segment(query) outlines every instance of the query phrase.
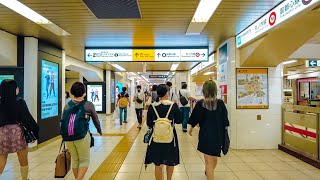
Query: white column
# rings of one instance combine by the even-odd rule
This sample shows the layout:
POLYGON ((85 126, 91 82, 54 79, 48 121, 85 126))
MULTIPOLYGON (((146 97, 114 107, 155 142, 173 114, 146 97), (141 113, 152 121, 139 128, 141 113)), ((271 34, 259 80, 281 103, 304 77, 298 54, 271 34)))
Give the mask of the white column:
MULTIPOLYGON (((38 90, 37 86, 38 78, 38 39, 37 39, 33 37, 26 37, 24 41, 24 94, 24 98, 26 102, 30 112, 34 119, 37 121, 37 110, 38 106, 37 101, 39 97, 38 96, 38 90)), ((30 144, 29 143, 29 147, 33 147, 37 146, 37 141, 36 143, 30 144)))
POLYGON ((106 70, 106 114, 110 114, 112 113, 111 110, 111 92, 112 94, 111 87, 112 87, 111 84, 111 72, 110 70, 106 70))
POLYGON ((229 114, 231 148, 236 149, 276 149, 281 140, 281 88, 278 87, 281 85, 281 66, 275 67, 268 67, 269 71, 268 75, 269 89, 268 88, 269 96, 269 109, 236 109, 236 68, 240 68, 240 54, 238 49, 236 49, 235 38, 231 37, 219 47, 219 48, 226 43, 228 43, 227 83, 228 89, 227 88, 228 98, 227 107, 229 114), (262 120, 257 120, 257 115, 261 115, 262 120))
POLYGON ((61 65, 62 69, 61 68, 62 72, 62 83, 61 81, 62 86, 61 91, 62 91, 61 95, 62 93, 62 111, 65 105, 65 90, 66 92, 65 87, 66 83, 65 78, 65 66, 66 54, 64 50, 62 52, 62 61, 61 65))

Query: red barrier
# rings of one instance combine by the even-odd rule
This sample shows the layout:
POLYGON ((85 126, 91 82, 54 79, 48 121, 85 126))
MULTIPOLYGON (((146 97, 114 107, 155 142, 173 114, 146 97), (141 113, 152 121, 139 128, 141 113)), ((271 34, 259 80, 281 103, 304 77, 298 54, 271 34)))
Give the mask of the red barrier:
POLYGON ((316 138, 316 134, 315 132, 311 132, 306 130, 301 129, 286 125, 285 124, 284 129, 292 132, 298 133, 302 135, 304 135, 310 137, 316 138))

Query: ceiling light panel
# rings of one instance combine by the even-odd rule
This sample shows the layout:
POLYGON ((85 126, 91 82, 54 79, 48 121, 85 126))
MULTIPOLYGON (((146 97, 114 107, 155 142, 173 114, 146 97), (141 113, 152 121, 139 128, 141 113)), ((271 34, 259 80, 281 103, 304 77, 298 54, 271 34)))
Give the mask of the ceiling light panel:
POLYGON ((111 64, 112 66, 121 71, 126 71, 126 69, 125 69, 121 66, 117 64, 111 64))
POLYGON ((202 75, 210 75, 214 73, 215 72, 207 72, 202 75))
POLYGON ((175 63, 173 64, 172 65, 170 71, 176 71, 177 67, 178 69, 179 63, 175 63))
POLYGON ((67 32, 41 15, 25 5, 17 0, 0 0, 0 4, 1 4, 10 9, 21 15, 46 29, 59 36, 66 36, 71 34, 67 32))
POLYGON ((199 4, 191 21, 187 30, 186 35, 199 35, 202 31, 221 2, 221 0, 200 0, 199 4))

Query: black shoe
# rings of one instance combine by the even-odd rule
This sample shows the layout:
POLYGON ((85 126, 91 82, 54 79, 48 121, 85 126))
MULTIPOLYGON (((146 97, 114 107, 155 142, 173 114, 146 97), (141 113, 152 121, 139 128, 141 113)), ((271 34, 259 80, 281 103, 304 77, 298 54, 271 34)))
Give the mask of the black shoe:
POLYGON ((183 129, 183 132, 186 133, 188 131, 185 129, 183 129))
POLYGON ((122 123, 119 124, 122 125, 122 123))
POLYGON ((126 121, 122 122, 125 123, 129 123, 126 121))

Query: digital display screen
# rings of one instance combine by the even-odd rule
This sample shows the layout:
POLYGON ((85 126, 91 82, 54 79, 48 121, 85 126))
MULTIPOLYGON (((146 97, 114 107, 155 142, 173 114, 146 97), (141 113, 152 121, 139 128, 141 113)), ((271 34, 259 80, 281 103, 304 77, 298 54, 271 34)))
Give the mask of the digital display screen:
POLYGON ((56 63, 51 62, 46 60, 42 60, 41 65, 41 115, 41 119, 44 119, 56 116, 58 116, 59 112, 58 104, 59 102, 59 65, 56 63))
POLYGON ((14 80, 14 75, 0 75, 0 83, 4 80, 6 79, 10 79, 14 80))
POLYGON ((96 111, 100 112, 101 110, 102 112, 102 105, 103 101, 102 100, 103 96, 102 91, 102 85, 87 85, 87 101, 89 101, 93 103, 95 107, 96 111))

